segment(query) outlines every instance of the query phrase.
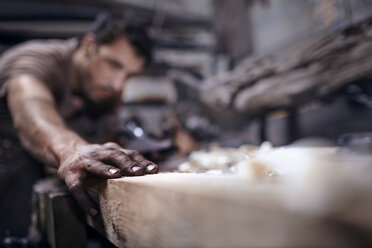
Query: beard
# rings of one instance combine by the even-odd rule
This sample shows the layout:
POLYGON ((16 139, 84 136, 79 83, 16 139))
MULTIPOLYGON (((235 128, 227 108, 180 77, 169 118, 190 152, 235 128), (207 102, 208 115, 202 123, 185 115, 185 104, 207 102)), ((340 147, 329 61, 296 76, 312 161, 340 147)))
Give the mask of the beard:
POLYGON ((89 83, 92 80, 86 68, 80 68, 78 75, 79 83, 79 91, 75 93, 77 93, 82 99, 84 103, 85 109, 89 115, 93 116, 97 116, 112 112, 120 105, 121 94, 112 94, 112 96, 105 99, 95 99, 92 95, 92 89, 89 83))
POLYGON ((82 94, 82 98, 85 104, 87 112, 91 115, 94 116, 102 115, 113 111, 120 105, 120 97, 112 97, 106 100, 102 101, 97 101, 93 99, 87 94, 82 94))

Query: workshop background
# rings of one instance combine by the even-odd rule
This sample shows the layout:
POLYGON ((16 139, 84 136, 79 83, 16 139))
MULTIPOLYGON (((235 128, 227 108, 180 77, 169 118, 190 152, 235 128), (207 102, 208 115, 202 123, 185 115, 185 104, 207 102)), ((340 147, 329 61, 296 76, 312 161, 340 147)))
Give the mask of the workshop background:
MULTIPOLYGON (((224 147, 239 147, 244 144, 259 146, 266 140, 275 146, 294 144, 321 146, 347 146, 362 152, 372 153, 372 0, 175 0, 1 0, 0 5, 0 53, 17 44, 32 39, 66 38, 84 35, 97 15, 104 11, 124 12, 139 22, 149 25, 151 37, 155 40, 154 62, 143 74, 129 80, 123 95, 120 116, 121 129, 115 140, 127 148, 150 154, 152 159, 161 161, 168 157, 164 163, 159 163, 161 172, 174 169, 183 161, 190 150, 215 142, 224 147), (174 141, 175 129, 184 130, 192 139, 174 141), (176 143, 189 143, 186 148, 176 143)), ((6 138, 0 144, 0 156, 10 156, 13 147, 6 138)), ((6 137, 6 130, 2 128, 2 113, 0 113, 0 135, 6 137)), ((83 128, 93 135, 97 125, 83 128)))
MULTIPOLYGON (((137 115, 149 133, 159 138, 163 137, 164 111, 174 111, 183 126, 198 140, 218 140, 227 145, 236 146, 245 143, 258 145, 267 140, 276 145, 285 145, 304 137, 321 137, 335 143, 345 133, 371 131, 371 74, 362 72, 341 83, 331 82, 334 78, 329 71, 329 78, 320 80, 323 88, 321 95, 315 92, 318 82, 298 90, 301 80, 308 81, 320 72, 313 68, 318 65, 320 60, 332 60, 332 51, 347 52, 352 44, 342 44, 335 38, 332 43, 339 48, 327 48, 326 42, 332 41, 332 36, 355 37, 363 32, 362 26, 370 30, 369 18, 372 14, 372 0, 334 0, 330 1, 312 0, 303 1, 287 0, 278 1, 262 0, 237 0, 233 1, 213 0, 176 0, 64 1, 6 0, 0 2, 0 51, 25 40, 39 38, 66 38, 83 34, 97 14, 105 10, 125 11, 142 23, 147 23, 151 28, 151 34, 156 43, 154 64, 143 76, 130 80, 122 100, 128 107, 123 109, 123 117, 137 115), (264 87, 266 80, 274 80, 276 75, 280 76, 285 90, 278 96, 281 100, 271 97, 272 89, 266 88, 258 96, 251 93, 253 85, 264 87), (325 53, 317 58, 306 58, 310 52, 321 52, 325 53), (293 64, 292 68, 278 68, 278 62, 293 64), (160 116, 149 124, 146 116, 160 116), (291 76, 297 68, 302 68, 301 75, 291 76), (318 40, 319 44, 310 48, 305 45, 318 40), (328 35, 328 41, 321 43, 322 38, 328 35), (272 98, 271 102, 256 98, 272 98), (344 31, 348 26, 351 31, 344 31), (334 85, 327 88, 326 84, 334 85)), ((354 43, 362 42, 365 37, 360 36, 354 43)), ((354 66, 356 60, 347 67, 354 66)))

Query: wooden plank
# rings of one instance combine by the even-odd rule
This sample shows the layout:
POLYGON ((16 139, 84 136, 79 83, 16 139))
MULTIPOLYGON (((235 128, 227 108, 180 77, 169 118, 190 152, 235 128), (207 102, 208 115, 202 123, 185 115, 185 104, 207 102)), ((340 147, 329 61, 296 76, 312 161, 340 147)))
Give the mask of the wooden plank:
POLYGON ((33 186, 33 208, 32 223, 29 230, 29 237, 32 243, 33 247, 49 247, 53 248, 66 247, 86 247, 86 227, 82 210, 78 206, 60 179, 56 177, 50 177, 39 181, 33 186))
POLYGON ((32 243, 32 247, 49 247, 53 248, 66 247, 86 247, 86 225, 84 221, 84 214, 68 191, 62 180, 52 176, 38 181, 33 187, 32 222, 29 228, 29 233, 28 237, 32 243))
POLYGON ((346 232, 344 226, 317 216, 308 215, 290 210, 282 203, 280 188, 272 182, 264 182, 258 183, 233 175, 184 174, 174 173, 166 173, 141 177, 124 178, 109 180, 103 183, 94 182, 90 184, 90 193, 99 203, 101 210, 101 214, 94 218, 89 218, 88 222, 95 228, 99 230, 114 244, 119 247, 298 247, 302 246, 317 247, 345 247, 359 244, 354 239, 355 232, 346 232))
POLYGON ((81 210, 73 199, 68 191, 63 192, 49 193, 48 198, 46 203, 47 211, 47 235, 48 243, 51 248, 61 248, 66 247, 77 248, 86 246, 86 234, 85 225, 83 219, 83 214, 81 210))
POLYGON ((29 230, 29 237, 35 247, 37 246, 44 247, 48 245, 48 241, 47 239, 48 235, 48 231, 52 230, 48 226, 48 215, 47 206, 49 199, 49 193, 59 191, 67 191, 59 179, 52 177, 44 179, 40 180, 33 185, 32 202, 32 214, 31 219, 32 221, 29 230))

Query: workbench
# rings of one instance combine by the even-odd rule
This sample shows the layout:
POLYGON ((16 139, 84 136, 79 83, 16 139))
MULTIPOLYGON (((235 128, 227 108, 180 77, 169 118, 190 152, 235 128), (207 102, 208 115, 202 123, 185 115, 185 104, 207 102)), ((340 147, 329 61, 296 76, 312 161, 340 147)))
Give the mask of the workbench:
POLYGON ((86 216, 84 220, 82 212, 68 210, 74 204, 68 193, 52 192, 47 193, 46 201, 47 217, 49 225, 47 242, 54 247, 82 247, 85 241, 84 222, 88 224, 103 235, 117 247, 304 247, 344 247, 367 246, 372 244, 372 215, 370 211, 372 204, 372 199, 370 195, 371 183, 362 180, 355 185, 355 181, 342 177, 347 174, 335 172, 335 181, 328 174, 318 175, 314 174, 294 184, 283 184, 277 179, 252 180, 238 173, 219 174, 197 173, 163 173, 138 177, 126 177, 104 181, 95 180, 88 182, 89 193, 100 205, 100 214, 95 217, 86 216), (303 187, 302 181, 311 180, 314 175, 319 178, 314 183, 314 187, 303 187))

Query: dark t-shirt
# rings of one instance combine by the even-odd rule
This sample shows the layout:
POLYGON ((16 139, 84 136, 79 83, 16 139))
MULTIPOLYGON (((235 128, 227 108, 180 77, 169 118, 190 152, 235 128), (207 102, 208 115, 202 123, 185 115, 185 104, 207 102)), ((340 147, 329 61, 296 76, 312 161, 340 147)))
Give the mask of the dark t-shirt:
POLYGON ((33 40, 16 46, 3 53, 0 59, 0 97, 6 94, 7 87, 13 78, 22 74, 26 74, 31 75, 45 83, 52 92, 56 99, 60 100, 63 94, 69 86, 69 82, 71 62, 73 53, 77 50, 78 44, 78 40, 75 38, 67 40, 33 40))
POLYGON ((97 143, 101 143, 110 140, 118 128, 114 112, 108 113, 93 117, 86 112, 85 106, 75 106, 72 99, 70 83, 70 72, 73 53, 78 49, 78 41, 75 37, 67 40, 33 40, 16 46, 6 51, 0 58, 0 127, 2 127, 0 133, 9 136, 16 137, 6 105, 6 95, 7 89, 13 78, 23 74, 28 74, 38 79, 45 84, 51 91, 56 101, 58 110, 68 126, 90 142, 97 143))
POLYGON ((67 40, 33 40, 13 47, 3 53, 0 58, 0 135, 11 138, 15 138, 16 134, 13 128, 10 115, 6 105, 6 95, 7 89, 13 78, 23 74, 30 75, 45 83, 54 96, 57 102, 61 101, 69 90, 69 85, 70 69, 72 56, 78 45, 78 40, 75 38, 67 40))

